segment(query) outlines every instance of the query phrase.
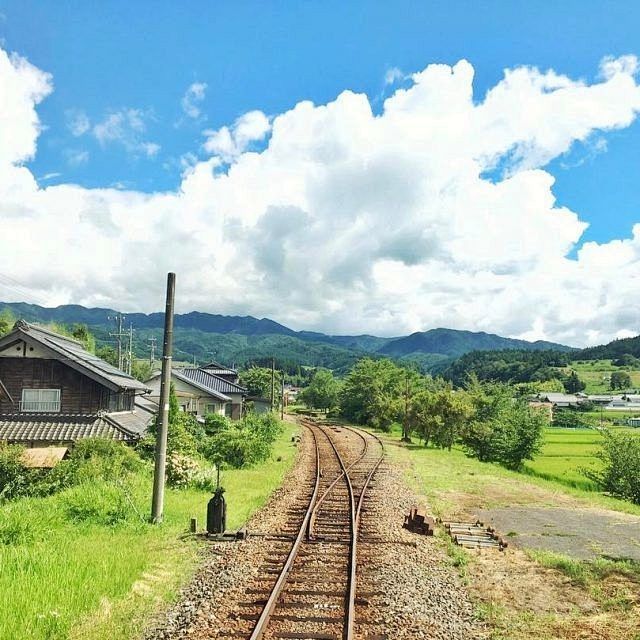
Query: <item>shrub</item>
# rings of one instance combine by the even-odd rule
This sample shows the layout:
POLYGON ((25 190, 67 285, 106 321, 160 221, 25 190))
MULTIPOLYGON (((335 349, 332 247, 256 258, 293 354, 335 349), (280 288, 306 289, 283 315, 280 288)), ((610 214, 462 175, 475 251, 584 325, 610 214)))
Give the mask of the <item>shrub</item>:
POLYGON ((583 474, 596 482, 601 489, 615 496, 640 504, 640 435, 625 433, 615 433, 608 430, 601 430, 604 438, 601 449, 594 454, 602 463, 602 468, 598 470, 582 470, 583 474))
POLYGON ((175 488, 185 488, 191 485, 195 479, 199 470, 199 466, 197 461, 190 457, 179 453, 172 453, 167 460, 166 471, 167 481, 169 485, 175 488))
POLYGON ((204 430, 207 436, 212 436, 219 432, 224 430, 229 427, 230 421, 226 417, 219 414, 210 413, 205 416, 205 421, 204 430))
POLYGON ((88 438, 77 442, 72 451, 68 460, 61 463, 54 469, 52 475, 54 481, 58 476, 63 484, 67 486, 83 483, 94 479, 107 481, 122 480, 131 474, 142 469, 143 464, 138 454, 124 443, 104 438, 88 438))
POLYGON ((6 445, 0 443, 0 500, 9 500, 20 496, 27 495, 32 489, 31 480, 34 475, 32 471, 25 466, 22 460, 22 456, 24 451, 24 447, 16 445, 6 445))
POLYGON ((228 424, 227 428, 206 439, 203 444, 202 451, 206 458, 215 464, 223 464, 236 468, 246 467, 267 459, 271 453, 273 443, 281 430, 282 426, 279 421, 272 413, 260 415, 250 414, 240 421, 228 424))

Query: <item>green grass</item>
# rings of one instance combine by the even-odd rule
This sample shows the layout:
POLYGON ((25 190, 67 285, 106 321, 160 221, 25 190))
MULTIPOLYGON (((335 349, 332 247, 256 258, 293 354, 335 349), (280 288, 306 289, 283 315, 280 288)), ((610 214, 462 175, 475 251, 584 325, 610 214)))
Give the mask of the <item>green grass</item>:
MULTIPOLYGON (((599 448, 603 436, 595 429, 571 429, 547 428, 544 434, 544 442, 541 452, 531 461, 525 462, 524 473, 560 483, 564 485, 589 491, 597 491, 597 485, 581 473, 581 469, 597 469, 600 463, 594 455, 599 448)), ((640 434, 640 430, 627 428, 614 428, 619 432, 627 432, 640 434)))
POLYGON ((571 363, 569 369, 574 369, 582 381, 586 383, 586 387, 585 392, 591 394, 604 394, 611 393, 609 386, 609 380, 611 373, 617 370, 621 370, 625 371, 630 375, 633 388, 640 388, 640 371, 632 369, 628 367, 619 367, 612 364, 611 360, 595 360, 593 361, 580 361, 571 363))
MULTIPOLYGON (((160 526, 150 525, 136 514, 136 510, 146 517, 149 511, 151 480, 148 474, 136 476, 116 515, 109 514, 106 521, 125 517, 114 525, 102 524, 105 513, 80 507, 92 498, 89 488, 74 488, 48 498, 20 500, 2 507, 0 516, 0 640, 50 640, 68 638, 79 640, 114 640, 134 637, 142 628, 148 615, 174 597, 179 586, 191 575, 197 564, 199 545, 184 535, 192 515, 204 526, 209 493, 193 490, 167 490, 164 523, 160 526)), ((275 445, 272 459, 251 469, 223 471, 222 482, 226 489, 228 528, 237 528, 265 501, 282 480, 293 461, 296 451, 290 440, 295 427, 289 423, 275 445)))
MULTIPOLYGON (((473 512, 477 509, 513 505, 553 503, 564 495, 582 500, 587 504, 633 514, 640 515, 640 506, 604 495, 577 482, 573 485, 558 475, 549 473, 549 477, 541 477, 545 465, 550 471, 552 456, 542 461, 543 470, 536 474, 529 475, 506 469, 497 464, 480 462, 473 458, 467 457, 462 449, 456 447, 451 451, 423 447, 419 444, 401 445, 399 432, 382 436, 387 443, 387 450, 391 458, 406 466, 409 480, 418 491, 427 497, 432 512, 437 516, 446 517, 465 511, 473 512)), ((573 430, 568 430, 567 437, 576 437, 587 442, 575 446, 593 446, 589 441, 589 434, 578 434, 573 430)), ((579 465, 578 459, 575 455, 571 461, 571 465, 579 465)), ((560 461, 561 468, 566 461, 560 461)))

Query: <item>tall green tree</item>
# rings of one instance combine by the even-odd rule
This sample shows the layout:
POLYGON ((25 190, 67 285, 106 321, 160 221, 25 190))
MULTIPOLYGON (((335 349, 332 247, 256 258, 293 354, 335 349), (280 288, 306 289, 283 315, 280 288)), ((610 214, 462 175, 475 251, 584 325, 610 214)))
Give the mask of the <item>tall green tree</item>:
POLYGON ((342 416, 355 423, 388 430, 393 422, 400 420, 403 414, 402 388, 404 379, 403 370, 388 359, 375 360, 370 358, 363 358, 353 367, 347 376, 340 395, 340 410, 342 416))
POLYGON ((573 394, 582 391, 586 388, 586 384, 581 380, 575 370, 572 370, 571 372, 563 382, 564 388, 567 393, 573 394))
POLYGON ((628 373, 624 371, 615 371, 611 374, 610 385, 611 390, 621 390, 629 388, 631 385, 631 379, 628 373))
POLYGON ((549 420, 547 413, 529 406, 524 398, 514 398, 512 389, 507 385, 496 383, 480 383, 474 379, 468 386, 468 393, 473 405, 473 416, 461 433, 461 442, 470 454, 482 461, 499 463, 511 469, 520 469, 524 460, 533 458, 541 446, 543 431, 549 420))
POLYGON ((319 369, 315 373, 309 384, 301 393, 301 401, 311 408, 327 411, 338 405, 340 387, 339 383, 334 377, 331 371, 324 369, 319 369))
MULTIPOLYGON (((272 387, 272 372, 271 368, 263 367, 252 367, 240 373, 240 383, 247 388, 249 396, 255 396, 263 398, 270 398, 272 387)), ((282 378, 281 371, 275 370, 275 394, 277 400, 279 398, 282 378)))

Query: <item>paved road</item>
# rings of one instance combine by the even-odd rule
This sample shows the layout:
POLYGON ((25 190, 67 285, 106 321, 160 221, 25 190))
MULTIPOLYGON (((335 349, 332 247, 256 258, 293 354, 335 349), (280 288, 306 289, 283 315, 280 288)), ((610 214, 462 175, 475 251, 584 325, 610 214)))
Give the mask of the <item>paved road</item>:
POLYGON ((484 510, 479 513, 479 517, 487 524, 491 523, 504 537, 511 533, 508 539, 518 546, 522 547, 547 550, 565 554, 580 559, 593 559, 600 557, 640 560, 640 517, 616 512, 594 509, 515 506, 484 510))

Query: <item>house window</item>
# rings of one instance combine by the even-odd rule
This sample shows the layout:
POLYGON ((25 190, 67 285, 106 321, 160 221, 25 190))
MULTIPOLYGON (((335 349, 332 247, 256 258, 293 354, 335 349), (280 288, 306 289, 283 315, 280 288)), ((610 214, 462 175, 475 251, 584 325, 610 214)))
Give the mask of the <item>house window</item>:
POLYGON ((20 410, 26 412, 60 412, 60 389, 22 389, 22 400, 20 404, 20 410))
POLYGON ((217 405, 215 404, 207 404, 206 407, 206 413, 208 414, 212 414, 217 412, 217 405))
POLYGON ((227 403, 226 405, 225 403, 225 415, 227 418, 231 418, 232 416, 233 408, 231 403, 227 403))

